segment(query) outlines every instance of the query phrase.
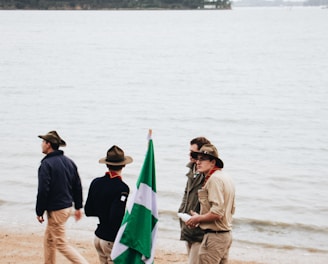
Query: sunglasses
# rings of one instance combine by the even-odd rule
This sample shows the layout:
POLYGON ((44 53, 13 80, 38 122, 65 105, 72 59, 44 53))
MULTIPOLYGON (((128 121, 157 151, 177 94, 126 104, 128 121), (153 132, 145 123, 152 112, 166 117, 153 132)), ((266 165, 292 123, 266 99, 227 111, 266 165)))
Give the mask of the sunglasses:
POLYGON ((191 151, 190 154, 191 157, 196 160, 201 161, 210 160, 210 158, 206 156, 199 155, 199 154, 200 153, 191 151))
POLYGON ((190 157, 194 159, 197 159, 198 155, 198 153, 193 151, 190 151, 190 157))
POLYGON ((194 158, 198 161, 201 161, 212 160, 208 157, 204 156, 200 156, 196 158, 194 158))

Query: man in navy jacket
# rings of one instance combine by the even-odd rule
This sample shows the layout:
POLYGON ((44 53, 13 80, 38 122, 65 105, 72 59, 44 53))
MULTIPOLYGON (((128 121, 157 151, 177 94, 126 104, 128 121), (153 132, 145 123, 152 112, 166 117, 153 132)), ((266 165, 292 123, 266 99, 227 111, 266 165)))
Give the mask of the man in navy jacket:
POLYGON ((44 222, 44 213, 46 212, 48 221, 44 241, 44 263, 51 264, 56 263, 56 248, 68 259, 73 263, 85 264, 88 263, 75 249, 68 244, 65 233, 65 224, 71 213, 73 204, 75 208, 75 219, 78 221, 82 216, 81 210, 82 206, 82 190, 81 181, 75 164, 72 160, 65 156, 63 151, 59 150, 59 146, 66 146, 66 142, 58 135, 56 131, 51 131, 45 135, 38 135, 43 139, 42 144, 42 152, 46 155, 42 160, 38 172, 38 191, 36 205, 36 209, 37 219, 40 223, 44 222))

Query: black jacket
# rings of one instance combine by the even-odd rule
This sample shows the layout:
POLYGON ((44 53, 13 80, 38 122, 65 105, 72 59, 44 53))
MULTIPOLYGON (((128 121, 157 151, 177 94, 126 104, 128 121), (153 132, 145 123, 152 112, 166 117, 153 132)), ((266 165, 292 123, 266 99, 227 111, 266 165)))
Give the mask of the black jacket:
POLYGON ((59 150, 56 150, 48 154, 42 159, 38 172, 38 190, 36 206, 36 214, 41 217, 45 211, 52 211, 59 210, 71 207, 74 203, 75 210, 82 208, 82 190, 81 181, 75 164, 72 160, 65 156, 63 151, 59 150))
POLYGON ((122 220, 124 216, 126 204, 129 193, 129 189, 128 185, 123 182, 119 177, 112 178, 108 175, 97 178, 93 180, 90 186, 88 195, 84 209, 86 216, 95 216, 99 218, 99 223, 97 228, 95 231, 96 236, 104 240, 114 242, 117 233, 120 227, 122 220))

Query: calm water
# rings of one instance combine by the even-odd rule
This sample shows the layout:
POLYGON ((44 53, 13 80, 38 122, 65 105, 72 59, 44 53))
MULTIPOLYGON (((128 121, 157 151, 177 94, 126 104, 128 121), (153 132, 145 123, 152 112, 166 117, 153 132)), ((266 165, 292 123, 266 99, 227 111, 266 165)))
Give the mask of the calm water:
MULTIPOLYGON (((218 148, 227 172, 233 177, 237 187, 237 210, 235 216, 233 258, 254 259, 268 263, 323 263, 328 257, 328 191, 327 165, 328 161, 328 90, 328 10, 319 8, 238 8, 228 11, 0 11, 0 138, 1 142, 0 163, 0 227, 29 228, 43 232, 43 227, 36 222, 34 211, 37 182, 37 169, 43 156, 37 136, 55 128, 68 144, 64 152, 78 164, 86 197, 90 181, 105 172, 105 167, 97 162, 114 143, 120 146, 136 161, 124 170, 124 177, 132 189, 139 173, 147 146, 146 140, 148 129, 152 127, 156 159, 158 199, 160 214, 160 245, 184 251, 183 243, 179 241, 179 227, 176 215, 185 186, 189 144, 191 138, 202 135, 208 137, 218 148)), ((96 223, 95 219, 85 218, 77 224, 69 224, 70 229, 92 235, 96 223)))

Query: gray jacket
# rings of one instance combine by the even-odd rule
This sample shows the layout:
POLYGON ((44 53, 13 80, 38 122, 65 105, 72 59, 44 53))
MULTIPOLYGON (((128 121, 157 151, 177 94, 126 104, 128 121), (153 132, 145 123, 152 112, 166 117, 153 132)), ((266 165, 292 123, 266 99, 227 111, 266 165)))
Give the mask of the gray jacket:
MULTIPOLYGON (((190 214, 191 210, 198 213, 200 212, 200 205, 198 199, 198 191, 202 186, 204 179, 204 174, 195 174, 195 164, 190 162, 186 166, 190 169, 186 175, 188 177, 184 193, 183 199, 178 211, 180 213, 186 213, 190 214)), ((204 231, 198 227, 194 229, 189 229, 181 219, 180 221, 181 233, 180 240, 184 240, 191 243, 196 242, 201 242, 204 235, 204 231)))

